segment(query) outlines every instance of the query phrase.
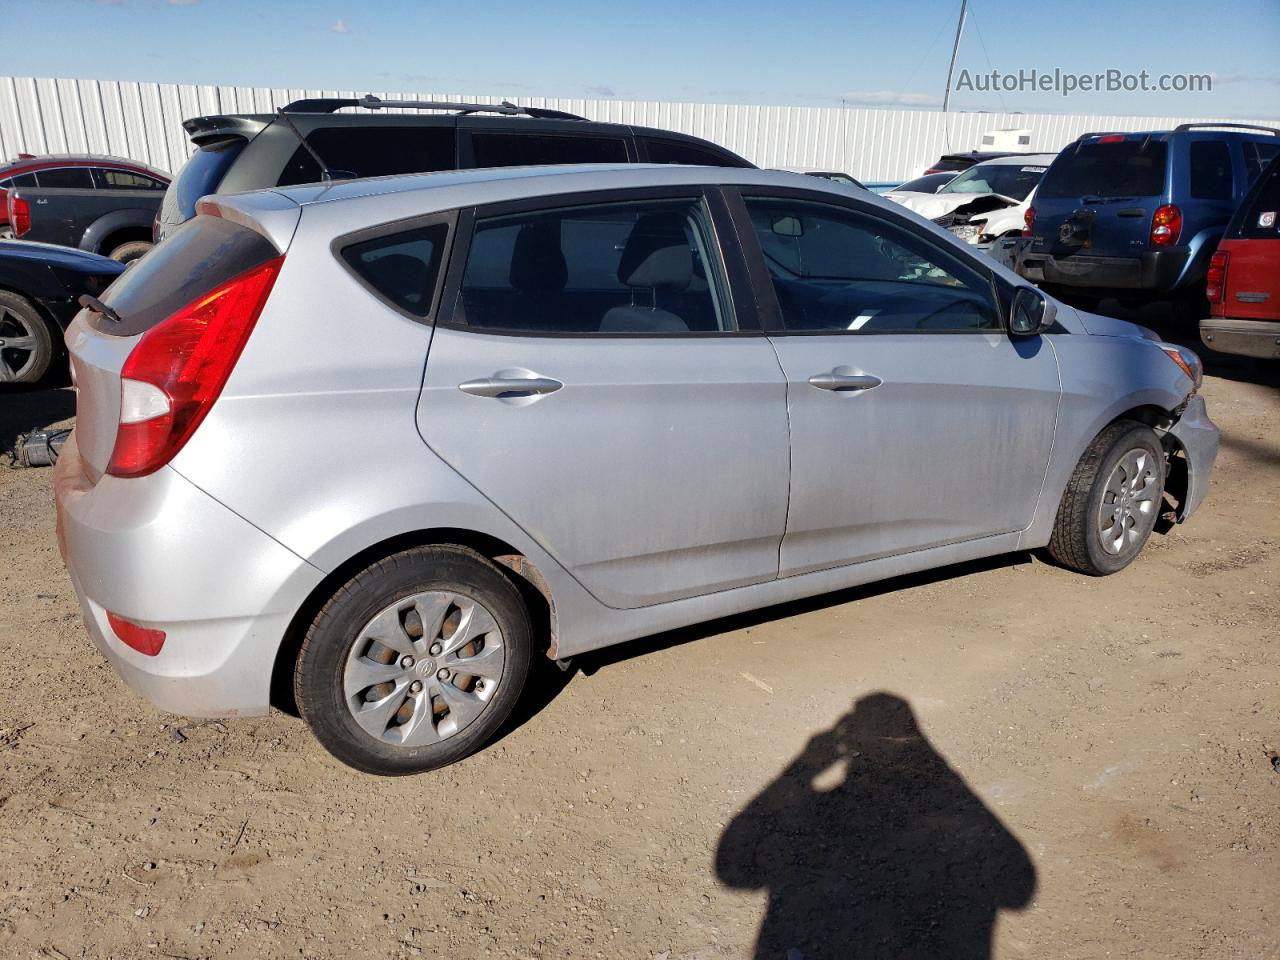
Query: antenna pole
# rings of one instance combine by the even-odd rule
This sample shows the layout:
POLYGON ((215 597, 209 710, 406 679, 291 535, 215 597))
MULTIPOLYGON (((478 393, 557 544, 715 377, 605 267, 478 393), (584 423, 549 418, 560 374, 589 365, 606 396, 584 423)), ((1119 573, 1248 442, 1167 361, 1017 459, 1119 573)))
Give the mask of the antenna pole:
POLYGON ((952 79, 959 46, 967 12, 967 0, 962 0, 959 18, 949 65, 942 109, 944 113, 948 111, 949 98, 952 87, 952 79))

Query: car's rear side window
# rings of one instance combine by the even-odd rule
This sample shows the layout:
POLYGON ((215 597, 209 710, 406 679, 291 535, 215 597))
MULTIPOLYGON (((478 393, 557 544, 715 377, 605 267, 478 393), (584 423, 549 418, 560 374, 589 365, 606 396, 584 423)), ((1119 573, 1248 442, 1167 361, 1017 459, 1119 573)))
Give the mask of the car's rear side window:
MULTIPOLYGON (((457 134, 452 126, 347 126, 320 128, 306 135, 306 142, 335 176, 370 177, 447 170, 456 168, 455 144, 457 134)), ((318 182, 322 179, 322 171, 310 153, 300 144, 277 181, 280 186, 318 182)))
POLYGON ((640 140, 647 150, 647 162, 661 164, 675 164, 723 167, 740 167, 745 164, 729 153, 711 148, 676 140, 645 137, 640 140))
POLYGON ((638 334, 673 335, 729 331, 735 328, 707 216, 700 201, 691 199, 626 202, 548 210, 478 220, 470 243, 454 320, 474 329, 530 334, 597 335, 638 334))
POLYGON ((1248 181, 1250 185, 1254 183, 1270 161, 1280 154, 1280 136, 1271 141, 1266 142, 1246 141, 1242 145, 1248 181))
POLYGON ((134 172, 116 168, 93 168, 93 175, 98 189, 124 189, 163 190, 167 189, 167 184, 153 178, 134 172))
POLYGON ((1053 163, 1041 181, 1037 191, 1037 198, 1128 197, 1160 196, 1165 189, 1168 148, 1165 141, 1148 138, 1106 143, 1085 143, 1076 147, 1068 146, 1053 163))
POLYGON ((481 168, 532 165, 627 162, 628 156, 625 141, 618 137, 475 132, 471 136, 475 166, 481 168))
POLYGON ((393 305, 415 316, 426 317, 431 309, 449 229, 446 223, 437 223, 351 244, 342 248, 341 255, 354 272, 370 289, 393 305))
POLYGON ((1190 194, 1193 198, 1226 201, 1232 199, 1233 181, 1230 152, 1226 143, 1222 141, 1193 141, 1189 147, 1190 194))
POLYGON ((142 333, 237 275, 279 255, 277 248, 260 233, 220 217, 199 215, 177 227, 145 257, 135 261, 112 285, 102 299, 122 317, 119 324, 108 322, 99 314, 92 314, 96 328, 110 335, 132 336, 142 333))
POLYGON ((37 186, 37 180, 34 173, 24 173, 0 179, 0 188, 23 187, 33 188, 37 186))

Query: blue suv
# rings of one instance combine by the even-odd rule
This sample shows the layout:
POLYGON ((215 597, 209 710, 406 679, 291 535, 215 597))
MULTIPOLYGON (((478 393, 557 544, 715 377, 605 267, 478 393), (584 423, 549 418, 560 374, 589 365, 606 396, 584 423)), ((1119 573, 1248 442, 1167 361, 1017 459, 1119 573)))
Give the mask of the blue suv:
POLYGON ((1016 269, 1022 276, 1082 308, 1093 309, 1101 298, 1115 296, 1129 307, 1151 300, 1172 298, 1184 305, 1188 316, 1201 317, 1208 263, 1236 207, 1268 162, 1280 152, 1280 130, 1241 124, 1187 124, 1170 131, 1135 133, 1088 133, 1064 149, 1046 171, 1026 216, 1025 243, 1016 269))

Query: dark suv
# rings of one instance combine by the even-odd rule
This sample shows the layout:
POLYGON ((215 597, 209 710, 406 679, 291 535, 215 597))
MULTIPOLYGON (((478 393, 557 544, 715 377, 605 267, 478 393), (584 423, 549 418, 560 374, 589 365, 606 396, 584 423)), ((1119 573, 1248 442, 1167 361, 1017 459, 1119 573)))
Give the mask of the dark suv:
POLYGON ((1129 305, 1170 297, 1185 305, 1188 319, 1202 318, 1206 273, 1216 246, 1240 201, 1271 158, 1280 152, 1280 130, 1237 124, 1188 124, 1166 132, 1086 134, 1060 152, 1042 179, 1026 216, 1028 241, 1017 272, 1086 310, 1093 308, 1102 297, 1116 296, 1129 305))
POLYGON ((593 121, 560 111, 514 105, 382 100, 371 95, 358 99, 310 99, 293 102, 274 114, 208 116, 185 120, 183 125, 197 149, 173 181, 156 222, 155 238, 195 215, 195 203, 201 196, 340 179, 473 168, 576 163, 662 163, 728 167, 753 167, 748 161, 711 142, 671 131, 593 121), (339 113, 343 108, 360 108, 377 112, 339 113), (382 113, 388 109, 413 112, 382 113))

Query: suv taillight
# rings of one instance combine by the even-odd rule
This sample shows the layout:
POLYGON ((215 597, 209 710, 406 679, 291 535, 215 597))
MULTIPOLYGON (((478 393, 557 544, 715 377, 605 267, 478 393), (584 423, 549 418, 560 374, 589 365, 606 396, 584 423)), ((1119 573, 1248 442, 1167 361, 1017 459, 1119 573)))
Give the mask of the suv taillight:
POLYGON ((140 477, 151 473, 168 463, 187 441, 217 399, 245 345, 275 281, 284 258, 280 255, 236 276, 155 325, 143 335, 126 360, 121 373, 121 411, 115 443, 106 473, 119 477, 140 477))
POLYGON ((1182 215, 1180 209, 1174 204, 1164 204, 1157 208, 1153 215, 1150 234, 1150 242, 1152 246, 1159 247, 1174 246, 1178 241, 1182 224, 1182 215))
POLYGON ((1036 213, 1034 207, 1028 207, 1024 214, 1024 226, 1021 234, 1024 238, 1033 236, 1036 213))
POLYGON ((29 204, 27 200, 10 192, 7 201, 8 217, 11 229, 14 237, 21 237, 29 231, 31 224, 29 204))
POLYGON ((1229 258, 1228 251, 1216 251, 1212 257, 1206 274, 1206 297, 1210 303, 1221 303, 1224 299, 1229 258))

